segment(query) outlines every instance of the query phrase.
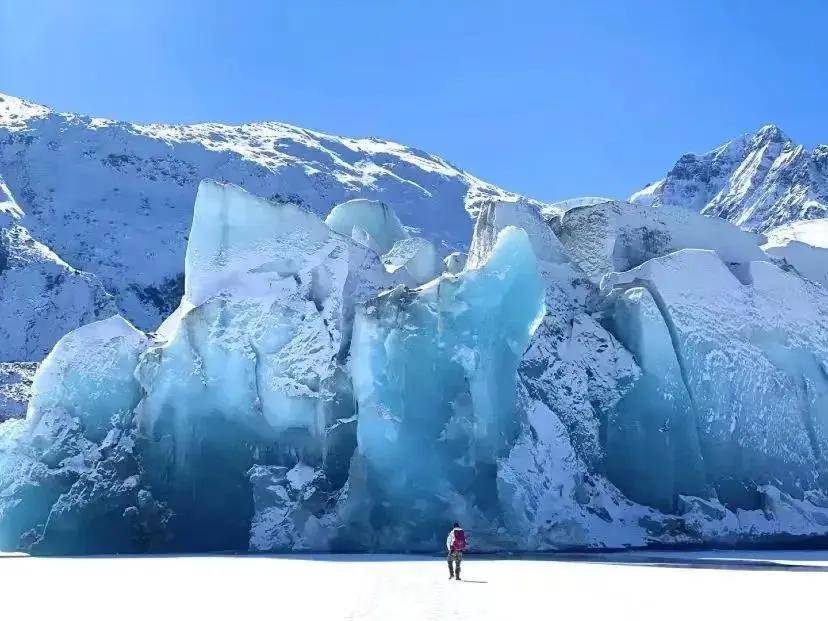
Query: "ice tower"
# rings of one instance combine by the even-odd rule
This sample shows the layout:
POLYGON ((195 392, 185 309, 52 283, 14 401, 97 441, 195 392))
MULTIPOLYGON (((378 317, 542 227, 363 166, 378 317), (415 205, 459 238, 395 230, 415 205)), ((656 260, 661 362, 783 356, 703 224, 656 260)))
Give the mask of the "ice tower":
POLYGON ((361 484, 352 488, 352 502, 365 504, 361 529, 378 547, 433 549, 439 540, 446 520, 457 519, 469 525, 496 522, 500 516, 497 483, 497 461, 507 452, 519 429, 516 401, 517 366, 543 311, 543 292, 529 238, 523 230, 509 227, 500 232, 487 260, 476 268, 441 278, 415 291, 399 288, 383 294, 360 309, 356 317, 351 360, 354 390, 359 410, 354 468, 361 484))

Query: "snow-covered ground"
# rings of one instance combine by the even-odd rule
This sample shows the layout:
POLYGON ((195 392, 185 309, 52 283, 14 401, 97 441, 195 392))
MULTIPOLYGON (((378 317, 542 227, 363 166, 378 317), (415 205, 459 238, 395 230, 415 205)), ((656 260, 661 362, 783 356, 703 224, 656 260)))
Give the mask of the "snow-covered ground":
POLYGON ((577 555, 561 560, 506 560, 466 558, 463 582, 448 581, 442 558, 405 556, 309 556, 305 557, 231 556, 84 558, 0 558, 4 618, 59 619, 221 619, 381 620, 467 620, 602 619, 615 621, 629 619, 730 619, 811 617, 824 608, 826 552, 701 553, 655 552, 602 555, 577 555), (718 568, 705 567, 706 559, 715 560, 718 568), (653 565, 661 561, 679 565, 667 567, 653 565), (790 564, 812 571, 790 571, 790 564))

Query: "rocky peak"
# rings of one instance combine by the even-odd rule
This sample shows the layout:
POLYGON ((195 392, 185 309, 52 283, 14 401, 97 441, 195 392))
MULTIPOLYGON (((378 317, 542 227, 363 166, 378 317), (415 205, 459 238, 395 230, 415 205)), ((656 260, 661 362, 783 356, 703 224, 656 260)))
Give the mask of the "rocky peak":
POLYGON ((723 144, 705 154, 688 154, 681 156, 665 178, 648 186, 632 195, 631 202, 656 206, 682 207, 721 218, 753 231, 766 231, 774 227, 798 220, 824 217, 828 208, 828 149, 820 146, 811 151, 793 141, 777 126, 770 124, 723 144))

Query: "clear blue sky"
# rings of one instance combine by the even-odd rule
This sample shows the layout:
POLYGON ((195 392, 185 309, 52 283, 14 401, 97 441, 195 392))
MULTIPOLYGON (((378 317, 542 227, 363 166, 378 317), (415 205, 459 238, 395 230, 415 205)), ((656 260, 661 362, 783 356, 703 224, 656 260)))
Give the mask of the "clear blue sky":
POLYGON ((708 150, 728 138, 770 122, 778 124, 793 138, 810 146, 828 140, 828 2, 705 0, 673 2, 604 1, 588 2, 451 0, 319 1, 99 0, 0 0, 0 90, 64 110, 125 120, 169 122, 277 120, 338 134, 389 138, 436 153, 488 180, 545 201, 587 194, 623 196, 663 174, 683 152, 708 150))

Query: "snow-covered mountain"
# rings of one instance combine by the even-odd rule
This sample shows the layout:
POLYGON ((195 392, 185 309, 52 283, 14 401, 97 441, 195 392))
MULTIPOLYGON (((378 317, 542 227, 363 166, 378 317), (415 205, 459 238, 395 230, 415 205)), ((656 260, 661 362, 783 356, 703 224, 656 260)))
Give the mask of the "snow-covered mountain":
POLYGON ((653 183, 631 196, 630 201, 644 205, 685 207, 706 215, 719 217, 753 231, 764 231, 796 221, 823 218, 828 214, 828 146, 822 145, 810 150, 794 142, 775 126, 767 125, 755 132, 730 141, 703 155, 687 154, 681 157, 664 179, 653 183))
POLYGON ((24 224, 24 215, 0 177, 0 270, 0 288, 3 303, 0 307, 0 362, 19 361, 38 361, 66 331, 85 323, 109 316, 118 310, 112 299, 95 275, 74 269, 52 250, 33 237, 24 224))
MULTIPOLYGON (((438 157, 387 140, 343 138, 272 122, 232 126, 213 123, 180 126, 142 125, 62 113, 0 93, 0 174, 21 211, 20 222, 33 238, 74 268, 99 278, 124 316, 143 329, 154 329, 178 303, 182 292, 182 269, 187 233, 192 217, 192 203, 198 183, 205 178, 234 183, 270 200, 289 200, 323 216, 335 205, 352 198, 376 199, 392 205, 404 225, 445 249, 463 249, 470 241, 471 221, 483 200, 516 196, 481 180, 438 157)), ((37 360, 53 345, 50 341, 31 355, 37 360)), ((7 348, 0 338, 0 360, 9 359, 7 348)))
POLYGON ((0 413, 0 480, 0 547, 54 553, 172 550, 434 550, 446 524, 458 519, 471 530, 478 550, 775 542, 828 535, 828 299, 824 219, 783 224, 763 234, 708 215, 729 196, 752 197, 752 217, 762 196, 788 197, 770 210, 785 221, 808 212, 791 183, 783 193, 784 141, 772 127, 699 158, 628 202, 589 197, 542 205, 489 185, 439 159, 393 143, 339 138, 278 124, 143 126, 62 114, 6 96, 0 105, 0 413))

